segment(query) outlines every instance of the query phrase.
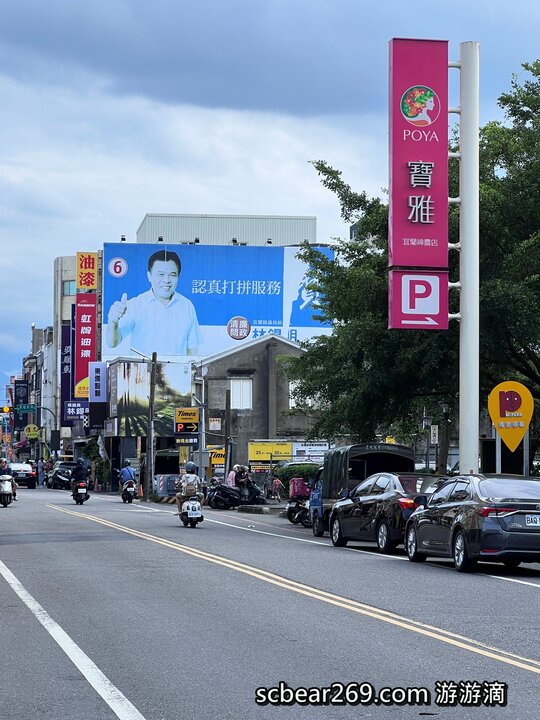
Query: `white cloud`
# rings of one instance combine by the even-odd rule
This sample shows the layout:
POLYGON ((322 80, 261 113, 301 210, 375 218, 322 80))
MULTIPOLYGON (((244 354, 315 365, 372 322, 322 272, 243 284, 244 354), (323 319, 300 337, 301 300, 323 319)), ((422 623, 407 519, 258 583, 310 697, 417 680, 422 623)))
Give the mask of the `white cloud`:
POLYGON ((233 214, 317 215, 320 242, 348 232, 341 220, 337 200, 322 186, 309 160, 322 159, 343 170, 345 179, 355 187, 378 195, 386 177, 386 138, 373 121, 359 118, 296 118, 284 115, 168 106, 142 99, 111 96, 95 82, 79 93, 56 87, 35 89, 0 77, 0 91, 4 100, 3 132, 6 151, 0 163, 0 229, 10 251, 0 256, 5 279, 4 288, 17 310, 2 321, 6 336, 0 342, 6 351, 20 351, 19 336, 29 337, 31 321, 40 326, 52 323, 53 257, 99 248, 104 242, 117 241, 123 233, 133 240, 138 226, 146 212, 233 214))

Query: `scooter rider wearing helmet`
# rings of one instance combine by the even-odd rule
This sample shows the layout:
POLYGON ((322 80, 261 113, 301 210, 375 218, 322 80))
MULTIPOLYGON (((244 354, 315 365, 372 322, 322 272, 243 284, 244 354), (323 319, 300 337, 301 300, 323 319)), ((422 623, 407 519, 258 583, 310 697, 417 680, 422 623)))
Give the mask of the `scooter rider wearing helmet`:
POLYGON ((198 496, 199 501, 201 501, 204 493, 200 492, 201 482, 200 478, 196 472, 197 468, 194 462, 189 461, 185 467, 185 472, 177 483, 181 490, 176 495, 176 503, 179 515, 182 511, 182 505, 186 498, 194 495, 198 496), (192 487, 194 488, 194 492, 192 492, 192 487))
POLYGON ((126 483, 130 481, 135 481, 135 472, 131 465, 130 460, 126 459, 123 464, 122 468, 119 476, 122 489, 126 483))
POLYGON ((87 472, 83 458, 78 458, 77 461, 76 466, 73 470, 71 476, 71 490, 73 494, 77 483, 83 482, 86 483, 88 478, 87 472))

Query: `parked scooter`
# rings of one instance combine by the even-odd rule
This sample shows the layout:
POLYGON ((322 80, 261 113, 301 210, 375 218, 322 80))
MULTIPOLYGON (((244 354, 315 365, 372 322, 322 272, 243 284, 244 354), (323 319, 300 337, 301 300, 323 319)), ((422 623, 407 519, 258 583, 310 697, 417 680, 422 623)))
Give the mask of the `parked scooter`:
POLYGON ((132 503, 137 494, 136 485, 134 480, 128 480, 123 484, 122 489, 122 494, 121 496, 124 503, 129 502, 127 503, 132 503))
POLYGON ((12 479, 10 475, 0 475, 0 503, 4 508, 8 506, 13 500, 12 491, 12 479))
POLYGON ((310 485, 302 478, 291 478, 289 482, 289 498, 286 510, 287 519, 294 524, 301 524, 305 527, 311 527, 311 523, 309 511, 309 499, 311 491, 310 485))
POLYGON ((243 505, 264 505, 268 503, 257 486, 249 477, 246 481, 246 495, 240 488, 222 484, 212 484, 208 491, 207 498, 207 504, 214 509, 231 509, 243 505))
POLYGON ((82 505, 85 501, 90 499, 90 495, 88 493, 88 485, 85 481, 81 481, 76 483, 72 491, 72 496, 76 503, 82 505))
POLYGON ((197 524, 204 520, 198 496, 194 495, 185 499, 182 505, 182 510, 180 514, 180 519, 185 528, 189 525, 193 528, 195 528, 197 524))
POLYGON ((309 499, 290 499, 286 507, 286 516, 289 521, 294 524, 300 524, 304 527, 308 528, 311 527, 311 522, 309 512, 309 499))

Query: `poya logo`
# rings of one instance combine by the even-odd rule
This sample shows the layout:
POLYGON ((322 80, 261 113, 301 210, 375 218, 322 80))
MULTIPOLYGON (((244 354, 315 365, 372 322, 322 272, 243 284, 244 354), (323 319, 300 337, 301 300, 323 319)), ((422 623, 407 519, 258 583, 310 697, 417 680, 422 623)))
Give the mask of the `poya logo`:
POLYGON ((426 86, 418 85, 409 88, 402 96, 400 105, 402 114, 406 121, 411 124, 418 127, 432 125, 437 119, 440 113, 441 105, 438 97, 434 90, 426 86))

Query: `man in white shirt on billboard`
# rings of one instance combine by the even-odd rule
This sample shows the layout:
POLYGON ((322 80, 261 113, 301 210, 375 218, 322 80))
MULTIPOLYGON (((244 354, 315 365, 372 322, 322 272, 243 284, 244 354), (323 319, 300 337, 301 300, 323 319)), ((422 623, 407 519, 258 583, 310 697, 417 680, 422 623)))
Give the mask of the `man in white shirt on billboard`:
POLYGON ((128 300, 126 293, 111 305, 108 314, 108 321, 106 333, 106 342, 112 349, 120 344, 123 339, 130 336, 130 346, 148 356, 157 351, 158 357, 196 355, 202 341, 202 337, 195 309, 190 300, 176 292, 181 270, 181 262, 177 253, 166 250, 160 250, 151 255, 148 261, 147 276, 151 286, 149 290, 128 300))

